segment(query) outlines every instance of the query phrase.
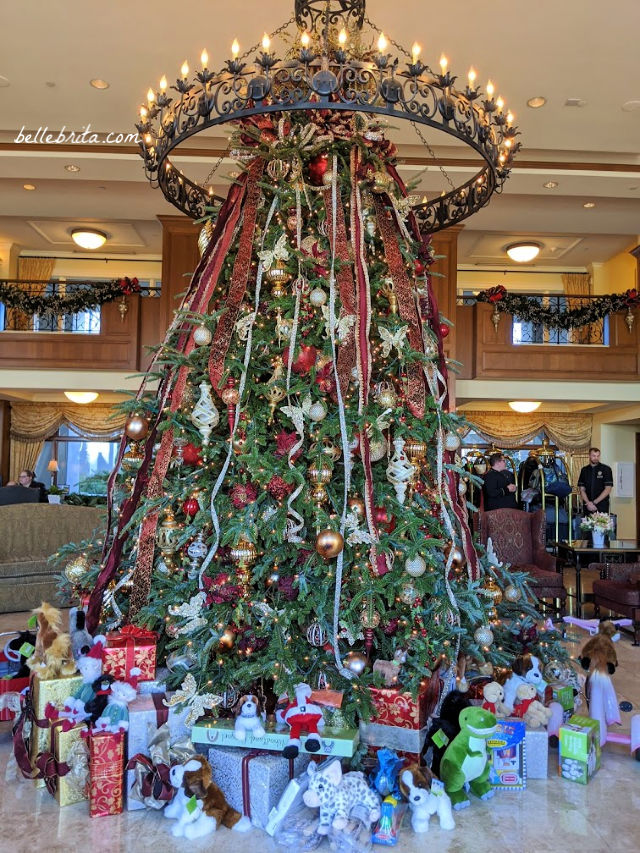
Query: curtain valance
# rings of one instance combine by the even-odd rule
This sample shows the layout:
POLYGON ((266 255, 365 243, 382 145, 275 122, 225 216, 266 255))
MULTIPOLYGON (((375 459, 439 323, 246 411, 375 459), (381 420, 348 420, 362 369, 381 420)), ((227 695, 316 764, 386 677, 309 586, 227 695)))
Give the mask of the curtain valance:
POLYGON ((472 411, 465 414, 473 429, 486 440, 505 448, 513 447, 527 443, 543 429, 560 450, 567 452, 585 451, 590 446, 592 430, 592 415, 581 413, 572 414, 547 412, 526 414, 506 412, 482 412, 472 411))
POLYGON ((86 406, 63 403, 53 403, 13 402, 11 406, 11 421, 10 434, 12 439, 27 442, 42 441, 54 435, 62 423, 67 423, 90 439, 112 438, 121 433, 124 426, 125 416, 107 404, 91 404, 86 406))

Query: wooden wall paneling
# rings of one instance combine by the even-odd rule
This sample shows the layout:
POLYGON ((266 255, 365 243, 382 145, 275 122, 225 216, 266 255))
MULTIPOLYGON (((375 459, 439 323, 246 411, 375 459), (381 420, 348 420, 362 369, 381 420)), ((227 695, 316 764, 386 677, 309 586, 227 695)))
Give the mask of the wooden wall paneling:
POLYGON ((7 484, 10 474, 10 422, 11 414, 9 401, 3 400, 0 403, 0 474, 2 486, 7 484))
POLYGON ((194 224, 193 220, 183 215, 169 216, 161 214, 158 218, 162 225, 163 231, 162 256, 162 287, 159 312, 160 336, 156 343, 161 341, 180 303, 179 296, 185 292, 189 284, 190 278, 198 265, 199 257, 197 242, 200 226, 194 224))
MULTIPOLYGON (((433 248, 437 259, 431 267, 432 277, 432 285, 440 313, 453 324, 444 343, 444 350, 447 358, 456 359, 458 330, 456 325, 457 313, 456 299, 457 295, 457 246, 458 236, 463 226, 454 226, 432 236, 433 248)), ((455 410, 455 374, 449 371, 449 386, 450 408, 455 410)))
POLYGON ((472 379, 475 374, 476 340, 476 328, 475 305, 456 305, 456 340, 455 359, 462 363, 458 377, 462 379, 472 379))

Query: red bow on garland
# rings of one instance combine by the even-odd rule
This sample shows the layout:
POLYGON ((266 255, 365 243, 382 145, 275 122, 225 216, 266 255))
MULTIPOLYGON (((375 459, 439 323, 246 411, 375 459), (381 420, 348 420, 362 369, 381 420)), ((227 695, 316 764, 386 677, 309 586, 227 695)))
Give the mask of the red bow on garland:
POLYGON ((140 292, 141 288, 137 277, 131 278, 125 277, 118 280, 118 285, 122 291, 123 294, 128 295, 140 292))
POLYGON ((495 303, 501 301, 505 297, 507 292, 505 287, 501 285, 491 288, 486 291, 486 297, 488 302, 495 303))

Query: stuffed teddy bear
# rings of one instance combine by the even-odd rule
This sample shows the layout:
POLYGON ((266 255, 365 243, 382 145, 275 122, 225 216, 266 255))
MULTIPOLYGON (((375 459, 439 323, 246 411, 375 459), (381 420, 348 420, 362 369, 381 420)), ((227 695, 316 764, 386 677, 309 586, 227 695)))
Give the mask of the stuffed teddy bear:
POLYGON ((107 698, 107 704, 101 716, 94 722, 94 728, 98 731, 109 731, 114 732, 127 731, 129 727, 129 720, 128 705, 137 697, 137 677, 142 673, 139 667, 133 667, 129 673, 129 679, 125 681, 114 681, 111 685, 111 689, 107 698))
POLYGON ((498 717, 505 717, 509 715, 509 710, 503 701, 504 697, 504 688, 497 682, 493 681, 485 685, 483 689, 483 694, 484 700, 482 704, 482 708, 489 711, 498 717))
POLYGON ((350 812, 354 806, 358 805, 367 809, 367 822, 372 823, 380 817, 380 800, 377 794, 370 788, 361 772, 350 772, 343 775, 340 761, 336 758, 327 765, 321 765, 319 769, 312 761, 307 770, 309 781, 308 788, 303 795, 304 804, 310 808, 320 808, 318 835, 328 835, 331 828, 338 831, 344 829, 347 824, 350 812))
POLYGON ((201 837, 214 832, 219 824, 242 833, 251 828, 251 821, 229 806, 221 790, 212 780, 211 767, 204 757, 197 755, 182 764, 176 764, 171 768, 169 776, 172 786, 178 790, 175 797, 164 809, 165 818, 178 820, 172 828, 172 836, 190 839, 201 837), (195 800, 195 808, 189 809, 188 804, 195 800))
POLYGON ((536 687, 532 684, 524 683, 519 685, 516 691, 516 698, 512 716, 522 718, 530 728, 537 728, 546 726, 551 718, 552 714, 552 709, 544 706, 537 698, 537 692, 536 687))
POLYGON ((433 773, 440 778, 440 764, 448 745, 460 733, 459 716, 462 710, 471 706, 471 701, 468 693, 452 690, 443 700, 439 716, 433 719, 427 734, 421 756, 424 762, 428 762, 429 753, 431 753, 431 759, 430 766, 433 773))
POLYGON ((247 731, 257 738, 262 738, 265 734, 265 730, 262 723, 262 715, 263 711, 261 702, 256 695, 251 694, 240 697, 234 709, 235 714, 234 735, 237 739, 243 742, 245 741, 247 731))
POLYGON ((32 611, 36 616, 38 628, 36 638, 34 654, 27 660, 28 667, 42 679, 46 680, 68 676, 75 674, 76 667, 71 650, 71 644, 69 634, 61 632, 62 620, 60 611, 43 601, 40 607, 32 611))
POLYGON ((526 653, 516 657, 512 665, 512 670, 510 676, 504 685, 504 703, 511 712, 515 703, 517 687, 524 682, 534 684, 539 694, 544 697, 546 683, 543 678, 540 660, 534 656, 526 653))
POLYGON ((295 700, 289 702, 283 710, 278 712, 279 721, 287 723, 290 727, 289 741, 283 750, 283 757, 288 758, 295 758, 299 752, 301 732, 306 732, 305 751, 310 752, 318 752, 321 748, 321 743, 319 732, 324 726, 324 722, 322 709, 319 705, 309 702, 312 690, 308 684, 300 683, 295 687, 295 700))
POLYGON ((459 716, 460 732, 448 746, 441 761, 440 774, 454 809, 458 810, 469 806, 470 802, 466 792, 466 786, 482 800, 488 799, 496 793, 489 781, 490 768, 488 762, 487 748, 486 743, 496 729, 496 716, 485 709, 471 706, 461 711, 459 716))
POLYGON ((440 828, 444 830, 452 830, 456 827, 453 819, 451 802, 440 780, 436 779, 428 768, 421 768, 414 764, 401 771, 399 782, 400 790, 404 797, 408 800, 411 811, 411 822, 414 832, 419 833, 428 832, 430 816, 437 813, 439 820, 440 828))

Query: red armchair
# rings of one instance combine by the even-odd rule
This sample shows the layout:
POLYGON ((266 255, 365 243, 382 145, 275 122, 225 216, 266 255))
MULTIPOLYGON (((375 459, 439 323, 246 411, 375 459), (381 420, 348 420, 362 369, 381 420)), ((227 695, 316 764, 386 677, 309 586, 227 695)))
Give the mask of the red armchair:
POLYGON ((509 563, 515 569, 528 572, 531 577, 531 587, 538 599, 544 600, 553 599, 554 609, 564 616, 567 593, 563 583, 562 573, 558 571, 558 563, 555 557, 546 551, 544 538, 546 524, 544 512, 528 513, 513 509, 498 509, 479 513, 481 542, 486 546, 488 538, 491 538, 494 550, 502 562, 509 563))
POLYGON ((589 569, 597 569, 600 573, 600 579, 593 581, 593 590, 596 616, 600 616, 600 607, 633 620, 634 646, 640 645, 640 563, 631 563, 609 564, 595 563, 589 564, 589 569))

